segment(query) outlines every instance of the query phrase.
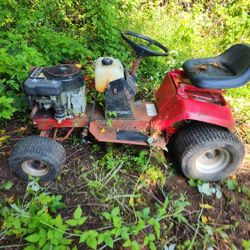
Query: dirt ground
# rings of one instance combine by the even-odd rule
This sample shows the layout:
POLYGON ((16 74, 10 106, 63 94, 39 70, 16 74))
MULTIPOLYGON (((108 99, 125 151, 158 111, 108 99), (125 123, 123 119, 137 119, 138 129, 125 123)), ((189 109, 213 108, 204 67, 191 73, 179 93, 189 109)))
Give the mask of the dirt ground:
MULTIPOLYGON (((218 227, 228 225, 236 225, 234 229, 225 229, 229 236, 223 243, 220 238, 216 239, 218 244, 218 249, 229 249, 232 244, 242 250, 242 240, 250 239, 250 224, 246 212, 241 205, 243 200, 250 202, 248 197, 243 193, 229 190, 225 184, 221 184, 222 198, 217 200, 213 197, 204 197, 203 202, 199 192, 188 184, 188 180, 179 172, 172 169, 173 174, 167 176, 164 186, 164 192, 167 193, 171 192, 174 196, 178 197, 182 192, 193 205, 186 211, 186 215, 191 223, 196 223, 200 203, 209 203, 213 208, 204 212, 209 221, 209 226, 218 227)), ((101 203, 99 199, 94 195, 88 192, 86 185, 83 181, 81 175, 83 170, 78 166, 85 166, 85 169, 91 169, 93 162, 102 157, 106 150, 105 144, 99 144, 100 148, 99 152, 91 152, 91 146, 81 146, 72 139, 63 144, 67 152, 67 164, 64 169, 60 178, 52 182, 45 183, 52 193, 63 194, 63 200, 67 206, 62 213, 65 218, 71 215, 78 204, 82 204, 85 214, 91 216, 91 223, 85 225, 89 228, 95 228, 100 225, 97 215, 100 211, 105 209, 105 203, 101 203)), ((0 191, 0 199, 12 196, 16 199, 23 197, 26 187, 26 183, 10 171, 7 161, 11 151, 16 142, 26 136, 37 133, 35 128, 29 123, 22 121, 21 117, 17 117, 10 122, 0 123, 0 130, 4 131, 4 136, 10 136, 7 141, 0 146, 0 185, 8 180, 14 183, 13 188, 8 191, 0 191)), ((250 189, 250 145, 245 145, 246 151, 246 156, 241 166, 233 178, 236 179, 239 186, 245 186, 250 189)), ((145 197, 150 205, 163 200, 162 190, 155 185, 146 191, 145 197)), ((193 230, 185 226, 181 225, 175 224, 173 233, 180 243, 194 234, 193 230)), ((128 181, 125 186, 129 186, 129 182, 135 177, 133 172, 129 173, 127 171, 124 175, 128 181)), ((0 245, 15 243, 15 239, 6 239, 0 245)), ((140 152, 141 147, 133 146, 135 151, 140 152)), ((168 236, 163 234, 163 239, 168 236)), ((114 146, 119 148, 120 146, 114 146)))

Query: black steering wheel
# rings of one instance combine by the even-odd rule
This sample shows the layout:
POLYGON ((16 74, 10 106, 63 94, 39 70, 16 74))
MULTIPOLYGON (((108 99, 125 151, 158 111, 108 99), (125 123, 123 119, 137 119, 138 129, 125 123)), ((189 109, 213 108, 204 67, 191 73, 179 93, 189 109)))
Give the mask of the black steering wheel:
POLYGON ((157 56, 167 56, 168 54, 168 49, 164 46, 158 42, 146 36, 130 31, 126 31, 123 33, 121 33, 121 37, 132 47, 138 57, 157 56), (135 42, 129 38, 128 37, 130 36, 135 37, 148 42, 148 44, 144 45, 135 42), (148 48, 152 45, 154 45, 164 51, 164 53, 160 52, 157 51, 150 48, 148 48))

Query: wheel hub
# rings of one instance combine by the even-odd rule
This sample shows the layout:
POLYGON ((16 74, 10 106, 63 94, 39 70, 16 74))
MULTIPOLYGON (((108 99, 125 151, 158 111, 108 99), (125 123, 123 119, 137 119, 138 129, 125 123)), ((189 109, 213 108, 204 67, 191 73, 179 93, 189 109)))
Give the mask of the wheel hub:
POLYGON ((27 160, 23 162, 21 166, 22 170, 29 175, 39 177, 46 175, 48 173, 49 169, 46 163, 42 162, 43 161, 33 160, 27 160))
POLYGON ((219 172, 226 168, 230 162, 231 156, 230 158, 230 153, 226 150, 222 148, 217 148, 219 149, 208 150, 198 155, 194 162, 195 166, 199 172, 206 174, 214 174, 219 172))

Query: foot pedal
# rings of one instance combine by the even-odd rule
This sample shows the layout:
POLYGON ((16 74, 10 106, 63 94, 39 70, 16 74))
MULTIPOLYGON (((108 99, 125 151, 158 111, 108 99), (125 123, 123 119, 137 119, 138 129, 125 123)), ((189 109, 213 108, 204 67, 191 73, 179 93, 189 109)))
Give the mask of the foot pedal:
POLYGON ((116 139, 121 140, 134 141, 143 142, 147 142, 147 141, 149 137, 150 136, 145 135, 142 133, 135 131, 119 130, 116 134, 116 139))

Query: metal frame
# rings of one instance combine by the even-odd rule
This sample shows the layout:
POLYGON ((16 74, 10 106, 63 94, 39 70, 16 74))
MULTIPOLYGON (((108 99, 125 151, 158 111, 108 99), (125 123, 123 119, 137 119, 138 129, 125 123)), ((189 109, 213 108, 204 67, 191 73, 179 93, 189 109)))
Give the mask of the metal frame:
MULTIPOLYGON (((164 147, 170 136, 178 131, 179 125, 185 121, 195 120, 221 126, 230 129, 234 128, 234 120, 229 106, 222 95, 226 91, 215 89, 203 89, 193 86, 182 70, 174 70, 166 74, 166 75, 161 85, 156 92, 156 105, 158 112, 157 116, 151 117, 147 114, 145 105, 149 102, 137 102, 132 105, 134 116, 134 120, 126 120, 116 119, 112 120, 112 127, 105 118, 103 112, 96 110, 90 123, 90 133, 99 141, 143 145, 148 145, 148 142, 139 142, 123 140, 117 140, 115 135, 117 131, 127 129, 141 132, 155 138, 152 145, 164 147)), ((53 139, 62 141, 68 138, 74 128, 79 127, 83 127, 88 123, 88 119, 91 111, 92 105, 88 104, 86 114, 81 117, 76 117, 59 122, 46 112, 41 112, 36 109, 32 111, 32 118, 33 122, 41 132, 41 136, 45 136, 50 137, 51 131, 55 128, 53 139), (60 128, 69 128, 68 133, 63 137, 58 138, 57 133, 60 128)))

